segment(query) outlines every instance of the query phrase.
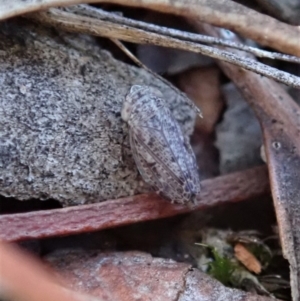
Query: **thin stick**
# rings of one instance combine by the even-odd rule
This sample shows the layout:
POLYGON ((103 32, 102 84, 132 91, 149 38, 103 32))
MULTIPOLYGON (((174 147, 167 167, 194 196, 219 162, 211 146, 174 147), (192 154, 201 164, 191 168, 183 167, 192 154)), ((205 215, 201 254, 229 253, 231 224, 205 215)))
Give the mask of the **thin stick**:
MULTIPOLYGON (((189 19, 193 18, 196 20, 232 30, 263 45, 268 46, 283 52, 300 56, 299 33, 299 28, 296 26, 292 26, 279 21, 271 17, 253 10, 233 1, 227 0, 174 0, 170 1, 162 0, 109 0, 110 3, 155 10, 160 12, 178 15, 189 19)), ((51 7, 60 6, 68 6, 81 3, 94 3, 109 2, 105 0, 13 0, 8 1, 0 1, 0 20, 18 15, 40 10, 44 10, 51 7)))
POLYGON ((41 12, 29 15, 30 17, 44 24, 46 24, 74 32, 79 32, 93 35, 106 37, 112 39, 122 40, 135 43, 146 44, 152 44, 200 53, 217 59, 222 60, 260 74, 291 86, 298 88, 300 88, 300 78, 272 67, 267 66, 252 59, 241 57, 233 53, 208 46, 202 45, 187 41, 183 41, 173 38, 131 27, 93 18, 82 16, 56 9, 51 9, 46 12, 41 12))
POLYGON ((189 98, 181 91, 174 86, 168 81, 164 78, 162 77, 158 74, 154 72, 145 65, 131 52, 118 40, 114 39, 110 40, 117 45, 130 59, 140 67, 144 69, 163 82, 167 85, 178 94, 180 94, 187 102, 199 117, 203 118, 201 110, 195 105, 193 101, 189 98))
POLYGON ((240 43, 237 43, 223 39, 213 37, 206 35, 192 33, 174 29, 156 25, 148 23, 127 18, 120 15, 102 10, 102 9, 83 4, 62 9, 66 11, 86 16, 108 21, 133 27, 138 29, 142 29, 146 31, 156 33, 175 38, 192 42, 199 43, 209 44, 228 47, 245 51, 251 53, 256 56, 263 58, 276 59, 300 64, 300 58, 295 56, 280 53, 276 52, 272 52, 263 50, 240 43))

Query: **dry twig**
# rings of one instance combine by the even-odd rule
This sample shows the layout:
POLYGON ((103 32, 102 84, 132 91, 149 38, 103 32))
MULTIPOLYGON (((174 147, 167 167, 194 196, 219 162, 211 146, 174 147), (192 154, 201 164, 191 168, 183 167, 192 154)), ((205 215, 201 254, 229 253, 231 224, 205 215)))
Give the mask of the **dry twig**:
POLYGON ((148 23, 127 18, 120 15, 102 10, 102 9, 83 4, 80 5, 68 7, 63 10, 74 13, 103 20, 110 21, 117 24, 124 25, 151 32, 191 42, 224 46, 241 50, 251 53, 257 57, 281 60, 286 61, 297 63, 300 63, 300 58, 298 57, 275 52, 272 52, 253 47, 247 45, 242 43, 238 43, 226 40, 227 39, 218 38, 206 35, 192 33, 148 23))
MULTIPOLYGON (((146 8, 187 17, 194 17, 199 21, 234 30, 244 36, 254 40, 262 45, 269 46, 283 52, 295 55, 300 57, 299 28, 279 22, 275 19, 252 10, 235 2, 227 0, 200 0, 196 1, 188 0, 183 1, 181 0, 170 1, 160 0, 111 0, 110 3, 146 8)), ((23 0, 7 0, 0 3, 0 20, 30 12, 36 11, 55 6, 66 6, 81 3, 96 3, 107 2, 103 0, 28 0, 25 4, 23 0)))
POLYGON ((178 39, 151 32, 144 31, 144 30, 116 23, 78 15, 60 10, 61 9, 50 9, 46 12, 41 12, 29 15, 29 16, 43 24, 47 24, 59 28, 69 31, 76 32, 105 37, 112 39, 116 39, 136 43, 146 44, 150 43, 161 46, 191 51, 205 55, 237 65, 246 69, 266 76, 291 86, 300 88, 300 78, 272 67, 260 63, 252 59, 242 57, 228 51, 221 50, 208 46, 186 41, 182 41, 178 39))

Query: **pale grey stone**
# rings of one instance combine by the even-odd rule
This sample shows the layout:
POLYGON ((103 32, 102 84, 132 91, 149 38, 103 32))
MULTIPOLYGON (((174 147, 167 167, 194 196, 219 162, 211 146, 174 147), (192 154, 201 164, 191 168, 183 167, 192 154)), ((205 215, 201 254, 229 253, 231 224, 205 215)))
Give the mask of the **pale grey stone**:
POLYGON ((74 35, 59 34, 51 30, 44 30, 35 25, 28 25, 25 21, 11 22, 1 23, 0 33, 0 195, 24 200, 32 198, 45 199, 53 198, 61 202, 64 206, 90 203, 137 194, 150 189, 145 186, 140 186, 141 180, 131 154, 128 139, 128 128, 121 118, 120 112, 125 95, 133 84, 153 86, 162 92, 170 109, 183 128, 185 135, 190 135, 193 130, 195 115, 193 111, 183 98, 168 86, 144 70, 128 65, 116 60, 106 51, 99 49, 93 38, 74 35))

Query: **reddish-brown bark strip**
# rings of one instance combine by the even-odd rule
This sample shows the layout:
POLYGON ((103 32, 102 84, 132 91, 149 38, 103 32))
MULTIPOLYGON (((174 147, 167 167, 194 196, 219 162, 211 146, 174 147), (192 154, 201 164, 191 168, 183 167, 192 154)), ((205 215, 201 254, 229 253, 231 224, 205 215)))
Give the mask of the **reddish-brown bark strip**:
POLYGON ((251 198, 269 193, 269 183, 266 166, 260 166, 255 168, 218 177, 206 180, 202 182, 202 191, 198 198, 199 204, 194 208, 190 208, 186 206, 172 204, 168 201, 163 199, 155 194, 147 194, 134 196, 116 200, 110 200, 96 204, 59 209, 7 215, 0 216, 0 238, 7 241, 13 241, 25 239, 41 238, 53 236, 67 235, 99 230, 138 222, 174 216, 180 214, 213 206, 223 203, 241 201, 251 198))

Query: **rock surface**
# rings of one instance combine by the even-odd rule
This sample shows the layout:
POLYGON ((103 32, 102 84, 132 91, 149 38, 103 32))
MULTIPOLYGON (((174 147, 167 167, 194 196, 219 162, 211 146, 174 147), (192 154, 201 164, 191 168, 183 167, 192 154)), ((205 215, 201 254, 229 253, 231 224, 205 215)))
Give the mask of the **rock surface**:
POLYGON ((190 135, 193 130, 195 115, 183 97, 158 79, 141 69, 128 65, 116 60, 106 51, 99 48, 91 37, 64 34, 41 28, 23 21, 1 23, 0 32, 0 195, 24 200, 32 198, 45 199, 53 198, 59 201, 65 206, 75 205, 132 195, 150 190, 145 185, 141 185, 141 180, 131 154, 128 138, 127 126, 121 119, 120 112, 123 100, 132 84, 149 85, 159 89, 164 95, 168 105, 181 125, 185 134, 190 135))

